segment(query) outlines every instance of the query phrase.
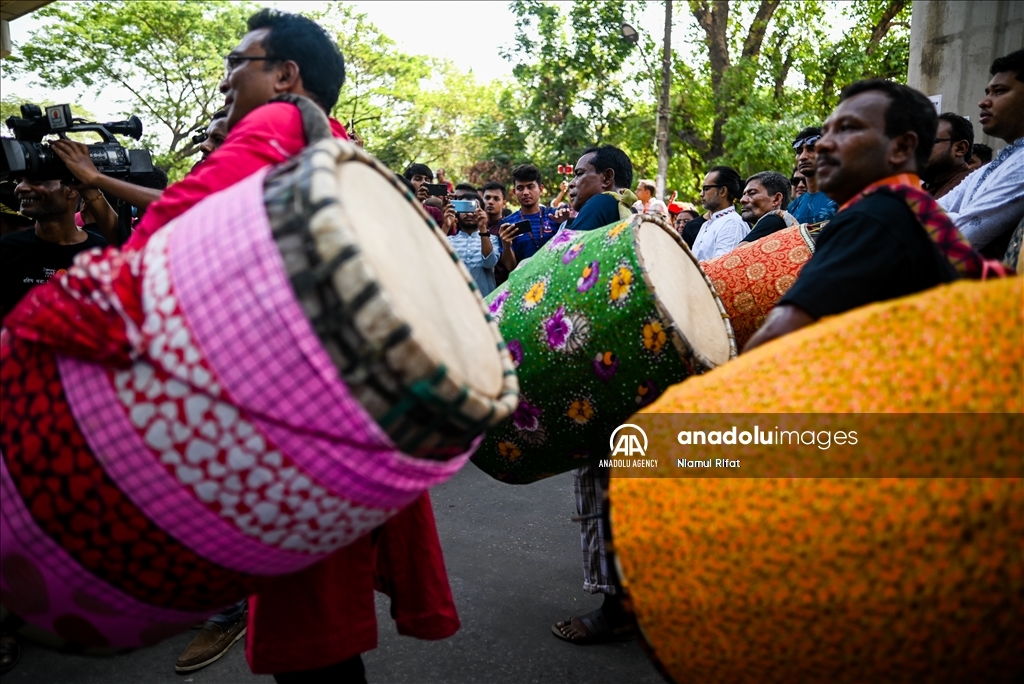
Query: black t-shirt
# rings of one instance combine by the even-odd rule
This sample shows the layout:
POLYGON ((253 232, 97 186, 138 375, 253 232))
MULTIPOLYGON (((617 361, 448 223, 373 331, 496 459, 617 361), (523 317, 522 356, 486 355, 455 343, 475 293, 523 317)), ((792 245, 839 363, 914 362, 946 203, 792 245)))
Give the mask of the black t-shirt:
POLYGON ((753 242, 785 228, 786 224, 785 220, 776 214, 767 214, 757 221, 753 228, 741 242, 753 242))
POLYGON ((852 207, 835 215, 820 234, 814 254, 792 287, 778 303, 795 305, 817 318, 841 313, 868 304, 916 293, 956 279, 958 274, 937 248, 905 203, 887 190, 882 189, 861 200, 852 207))
POLYGON ((707 221, 703 216, 699 216, 687 223, 687 224, 684 228, 681 236, 684 242, 692 249, 694 241, 699 233, 701 226, 707 221))
POLYGON ((75 256, 81 252, 96 247, 105 247, 109 243, 97 233, 86 231, 87 239, 80 243, 69 245, 61 245, 42 240, 32 228, 0 237, 0 304, 4 315, 13 309, 31 288, 44 283, 59 272, 67 269, 72 263, 75 256))

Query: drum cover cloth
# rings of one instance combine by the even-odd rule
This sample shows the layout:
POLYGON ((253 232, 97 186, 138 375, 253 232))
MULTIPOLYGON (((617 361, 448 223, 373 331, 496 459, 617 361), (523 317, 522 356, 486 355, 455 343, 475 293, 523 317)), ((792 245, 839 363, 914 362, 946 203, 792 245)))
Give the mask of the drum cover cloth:
MULTIPOLYGON (((259 588, 267 578, 303 570, 375 528, 435 484, 445 481, 465 463, 468 453, 446 462, 418 460, 401 454, 349 393, 293 296, 263 208, 263 171, 206 199, 158 232, 122 267, 136 270, 141 287, 142 326, 123 316, 138 356, 129 367, 119 369, 53 355, 41 347, 6 336, 3 344, 0 533, 0 588, 3 604, 33 624, 85 646, 139 647, 161 640, 259 588)), ((123 311, 112 261, 87 252, 68 272, 99 285, 89 296, 107 310, 123 311)))
MULTIPOLYGON (((487 298, 492 316, 497 320, 520 379, 520 402, 510 420, 490 431, 472 461, 495 479, 514 484, 530 483, 584 465, 588 459, 607 453, 609 435, 629 414, 653 401, 668 385, 714 366, 697 351, 673 339, 674 325, 657 308, 635 247, 640 230, 664 230, 653 218, 644 216, 625 220, 594 231, 561 230, 539 252, 512 272, 507 282, 487 298)), ((728 359, 731 332, 709 284, 706 291, 714 313, 707 325, 719 328, 719 337, 728 359)), ((696 267, 683 246, 678 246, 680 267, 696 267)))
MULTIPOLYGON (((670 479, 611 478, 611 519, 619 570, 649 650, 671 682, 755 682, 1008 681, 1021 670, 1020 639, 1024 625, 1024 485, 1020 479, 790 479, 670 479)), ((707 374, 668 389, 645 413, 789 413, 910 412, 1019 413, 1024 409, 1021 341, 1024 337, 1024 279, 1010 278, 987 282, 958 282, 922 294, 862 308, 781 338, 707 374)), ((894 462, 963 459, 960 443, 940 454, 921 451, 922 441, 893 433, 889 456, 894 462)), ((1005 433, 977 435, 1011 454, 1024 436, 1005 433)), ((673 449, 674 433, 650 434, 651 449, 673 449)), ((967 425, 950 420, 951 434, 967 425)))
POLYGON ((813 255, 814 243, 804 224, 787 228, 752 242, 741 242, 734 250, 700 264, 711 280, 726 309, 735 334, 738 348, 742 349, 764 321, 769 312, 793 284, 805 264, 813 255))

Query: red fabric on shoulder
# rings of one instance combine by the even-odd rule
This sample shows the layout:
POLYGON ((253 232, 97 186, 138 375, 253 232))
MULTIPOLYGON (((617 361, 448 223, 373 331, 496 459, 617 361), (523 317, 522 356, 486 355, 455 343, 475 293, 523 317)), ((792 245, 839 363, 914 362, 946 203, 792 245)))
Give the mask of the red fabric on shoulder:
MULTIPOLYGON (((289 103, 277 102, 261 106, 249 113, 232 129, 222 145, 201 165, 179 182, 167 188, 160 200, 150 205, 126 246, 130 248, 139 246, 155 231, 196 204, 209 195, 231 186, 267 166, 277 164, 298 153, 305 145, 300 113, 297 107, 289 103)), ((330 123, 335 137, 349 139, 347 133, 340 123, 331 118, 330 123)))

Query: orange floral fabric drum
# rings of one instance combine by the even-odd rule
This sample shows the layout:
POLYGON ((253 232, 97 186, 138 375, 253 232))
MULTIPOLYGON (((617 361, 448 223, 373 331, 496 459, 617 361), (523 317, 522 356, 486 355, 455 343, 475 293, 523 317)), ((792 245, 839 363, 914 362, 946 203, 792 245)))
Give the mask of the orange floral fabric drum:
POLYGON ((794 283, 802 267, 812 256, 814 249, 813 232, 804 224, 787 228, 753 242, 744 242, 730 252, 701 264, 723 302, 733 327, 738 348, 742 349, 750 338, 762 324, 769 312, 794 283))
MULTIPOLYGON (((611 477, 611 528, 619 571, 638 624, 654 658, 670 680, 678 682, 1006 682, 1021 671, 1021 636, 1024 630, 1024 482, 1020 477, 673 479, 669 459, 658 459, 662 479, 611 477)), ((722 367, 670 388, 642 413, 857 413, 975 414, 969 420, 949 414, 948 436, 930 441, 912 437, 917 428, 871 436, 863 443, 886 444, 880 455, 893 462, 973 464, 979 453, 1011 466, 1010 474, 1019 474, 1024 434, 1019 428, 1024 402, 1021 342, 1024 337, 1024 279, 1010 278, 986 282, 962 282, 834 317, 755 350, 722 367), (980 430, 994 415, 1008 429, 980 430)), ((651 431, 648 455, 680 453, 676 433, 651 431)), ((689 447, 692 458, 707 458, 714 447, 689 447)), ((837 451, 815 451, 818 459, 839 459, 837 451)))

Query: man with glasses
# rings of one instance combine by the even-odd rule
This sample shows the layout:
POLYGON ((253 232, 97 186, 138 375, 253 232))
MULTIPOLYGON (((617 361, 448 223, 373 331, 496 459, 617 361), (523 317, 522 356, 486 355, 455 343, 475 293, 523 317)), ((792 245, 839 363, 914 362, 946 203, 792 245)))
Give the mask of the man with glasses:
POLYGON ((795 167, 790 179, 791 191, 791 195, 793 200, 803 195, 807 192, 807 180, 797 167, 795 167))
POLYGON ((940 115, 935 142, 927 165, 921 175, 929 193, 937 199, 947 195, 973 171, 968 164, 972 150, 974 133, 972 124, 965 118, 956 114, 948 112, 940 115))
POLYGON ((828 220, 837 212, 839 206, 824 193, 819 191, 815 165, 817 156, 815 146, 821 135, 821 127, 807 127, 800 132, 793 143, 793 148, 796 154, 797 171, 806 179, 807 192, 795 197, 788 210, 799 223, 817 223, 828 220))
MULTIPOLYGON (((424 495, 378 529, 302 572, 275 579, 267 589, 249 599, 247 658, 254 673, 274 673, 276 681, 365 681, 360 653, 377 647, 377 627, 373 596, 375 579, 381 581, 392 597, 392 610, 402 634, 428 639, 447 638, 459 628, 428 495, 424 495)), ((345 74, 343 57, 326 31, 309 18, 265 8, 249 18, 246 35, 226 59, 226 74, 219 88, 224 95, 229 134, 219 150, 151 205, 125 250, 140 248, 156 231, 210 195, 299 153, 307 144, 298 105, 270 100, 286 93, 307 97, 327 114, 336 104, 345 74)), ((219 658, 246 629, 235 626, 188 657, 182 668, 196 669, 219 658)), ((334 137, 349 138, 340 123, 331 117, 330 124, 334 137)))
POLYGON ((698 261, 706 261, 731 251, 749 234, 749 227, 735 210, 734 203, 740 196, 742 191, 742 179, 736 170, 726 166, 715 166, 705 176, 701 194, 703 207, 711 213, 707 221, 701 226, 691 249, 698 261))

